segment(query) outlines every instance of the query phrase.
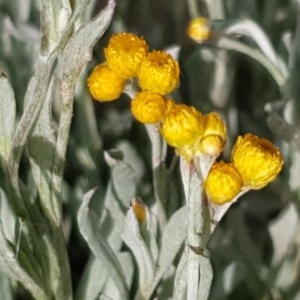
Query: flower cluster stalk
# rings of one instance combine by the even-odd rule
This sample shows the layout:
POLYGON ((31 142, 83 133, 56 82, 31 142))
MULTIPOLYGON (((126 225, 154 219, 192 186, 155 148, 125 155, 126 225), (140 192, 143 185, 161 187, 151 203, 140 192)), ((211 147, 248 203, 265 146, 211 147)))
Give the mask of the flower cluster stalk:
POLYGON ((207 299, 209 293, 212 277, 212 269, 208 258, 206 255, 206 247, 211 234, 211 230, 210 226, 211 220, 208 204, 204 197, 203 186, 203 181, 200 174, 197 171, 194 164, 185 160, 185 158, 181 157, 180 162, 180 166, 187 205, 188 215, 188 228, 186 244, 187 258, 187 270, 188 274, 186 279, 187 299, 207 299))

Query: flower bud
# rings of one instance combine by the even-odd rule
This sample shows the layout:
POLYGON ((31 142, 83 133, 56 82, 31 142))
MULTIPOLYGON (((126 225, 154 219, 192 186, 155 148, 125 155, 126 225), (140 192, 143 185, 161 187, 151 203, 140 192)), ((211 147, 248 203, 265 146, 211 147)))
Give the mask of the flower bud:
POLYGON ((204 130, 203 135, 204 137, 210 135, 217 135, 225 141, 227 133, 226 126, 223 120, 219 114, 215 112, 211 112, 211 113, 206 114, 203 116, 204 130))
POLYGON ((124 86, 124 80, 116 73, 112 70, 105 64, 101 64, 96 66, 90 75, 87 80, 88 87, 90 92, 94 99, 101 101, 110 101, 119 98, 123 90, 124 86))
POLYGON ((166 103, 164 99, 161 95, 146 91, 141 92, 137 93, 131 103, 131 110, 133 114, 137 120, 143 123, 156 123, 160 121, 164 116, 166 107, 166 103))
POLYGON ((188 36, 193 40, 198 43, 200 43, 207 40, 211 37, 211 34, 212 32, 210 23, 208 19, 202 17, 198 17, 198 18, 193 19, 188 26, 187 31, 188 36))
POLYGON ((204 137, 200 140, 200 141, 197 147, 196 153, 199 154, 210 155, 208 156, 218 157, 221 153, 223 151, 224 145, 224 141, 220 136, 216 135, 209 135, 204 137))
POLYGON ((216 157, 220 155, 223 150, 226 140, 226 136, 227 132, 225 124, 221 117, 216 112, 212 112, 203 116, 204 129, 202 138, 200 141, 196 152, 199 153, 216 157))
POLYGON ((212 203, 220 205, 227 203, 232 201, 234 197, 238 195, 241 190, 242 184, 242 179, 240 175, 237 171, 232 164, 221 162, 219 162, 214 164, 210 170, 206 179, 205 186, 204 186, 206 194, 208 198, 212 203))
POLYGON ((138 198, 136 198, 132 200, 130 204, 132 208, 137 220, 140 226, 146 223, 147 221, 147 208, 143 202, 143 201, 138 198))
POLYGON ((172 146, 176 148, 184 148, 192 146, 199 141, 203 133, 202 114, 197 110, 193 107, 188 106, 182 104, 178 105, 174 105, 174 106, 165 117, 162 123, 161 128, 161 132, 167 143, 172 146))
POLYGON ((178 62, 173 59, 171 55, 163 51, 154 51, 149 53, 145 60, 144 59, 138 72, 138 80, 140 87, 144 90, 146 90, 163 95, 167 94, 171 92, 178 86, 180 71, 178 62))
POLYGON ((109 67, 125 79, 127 79, 137 75, 137 72, 142 62, 147 55, 148 50, 148 46, 144 39, 135 35, 131 33, 122 33, 113 35, 110 39, 108 46, 104 49, 105 57, 107 61, 109 67))
POLYGON ((251 134, 247 134, 244 136, 239 136, 232 151, 232 157, 231 155, 232 162, 240 174, 242 178, 244 186, 253 189, 259 189, 266 186, 269 183, 274 180, 281 170, 283 165, 283 159, 279 151, 269 140, 251 134))

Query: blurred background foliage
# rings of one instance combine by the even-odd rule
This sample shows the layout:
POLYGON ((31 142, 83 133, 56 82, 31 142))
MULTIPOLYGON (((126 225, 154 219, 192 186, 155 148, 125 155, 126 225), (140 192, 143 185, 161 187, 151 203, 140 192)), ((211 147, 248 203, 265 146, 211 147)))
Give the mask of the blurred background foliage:
MULTIPOLYGON (((300 4, 299 0, 258 0, 194 1, 162 0, 158 1, 144 0, 118 0, 113 20, 107 32, 94 48, 93 59, 85 69, 77 83, 75 106, 64 176, 64 201, 65 230, 69 243, 69 252, 74 288, 78 285, 89 253, 78 232, 76 221, 77 210, 83 195, 96 186, 103 195, 110 178, 110 169, 104 158, 104 152, 114 148, 121 151, 125 161, 134 169, 138 194, 148 206, 154 202, 151 167, 151 148, 144 126, 133 119, 130 110, 130 99, 124 94, 120 100, 108 103, 92 102, 86 88, 86 78, 94 66, 104 60, 103 49, 112 33, 124 31, 132 32, 145 37, 151 49, 171 49, 178 51, 181 68, 181 85, 172 95, 176 101, 192 105, 204 112, 217 111, 224 117, 228 126, 228 141, 223 156, 225 160, 229 158, 232 145, 237 135, 249 132, 271 139, 279 146, 285 157, 285 168, 277 181, 262 190, 250 192, 239 200, 230 210, 219 225, 211 240, 209 247, 214 270, 214 279, 210 299, 246 300, 271 299, 300 299, 300 229, 299 225, 300 207, 299 191, 300 183, 299 103, 300 99, 299 77, 300 73, 300 24, 299 20, 300 4), (256 23, 265 33, 278 56, 288 67, 288 77, 284 95, 272 77, 261 64, 243 54, 218 48, 213 41, 196 45, 186 35, 187 23, 198 13, 209 18, 216 29, 214 40, 222 34, 222 23, 249 19, 256 23), (268 121, 271 113, 275 113, 281 123, 270 127, 268 121)), ((17 104, 17 116, 20 117, 24 106, 23 98, 29 81, 35 70, 40 40, 39 17, 39 0, 0 0, 0 71, 6 75, 14 88, 17 104)), ((88 11, 83 18, 87 20, 107 4, 105 0, 91 1, 88 11)), ((176 160, 174 165, 173 150, 169 148, 167 166, 173 170, 173 182, 179 180, 176 160)), ((30 176, 27 172, 28 162, 23 158, 21 171, 26 183, 33 184, 30 176)), ((56 100, 53 107, 54 125, 58 122, 60 105, 56 100)), ((248 45, 256 47, 251 39, 241 36, 239 40, 248 45)), ((184 201, 178 198, 171 206, 174 212, 184 201)), ((173 188, 175 196, 181 189, 175 184, 173 188)), ((2 288, 6 282, 4 278, 2 288)))

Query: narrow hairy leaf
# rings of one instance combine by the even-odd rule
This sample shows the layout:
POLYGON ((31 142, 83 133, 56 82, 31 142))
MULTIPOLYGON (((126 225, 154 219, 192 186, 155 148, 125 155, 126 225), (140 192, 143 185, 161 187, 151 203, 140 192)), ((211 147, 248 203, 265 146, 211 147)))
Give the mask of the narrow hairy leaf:
POLYGON ((125 276, 121 267, 115 254, 107 242, 101 237, 99 227, 99 220, 97 216, 93 211, 89 209, 89 203, 94 191, 94 189, 85 195, 82 203, 79 209, 78 213, 77 218, 79 229, 83 237, 86 241, 89 247, 97 259, 101 260, 103 266, 109 274, 112 279, 115 283, 117 287, 120 294, 121 299, 129 299, 128 289, 125 280, 125 276))
POLYGON ((130 202, 136 195, 136 184, 135 175, 133 169, 127 164, 123 162, 118 162, 111 170, 112 187, 116 195, 125 207, 129 207, 128 206, 130 202))
POLYGON ((151 255, 150 249, 148 247, 141 235, 138 223, 132 208, 130 208, 126 216, 125 220, 124 231, 122 236, 124 241, 131 250, 134 256, 138 266, 139 278, 139 287, 136 298, 141 297, 145 299, 149 293, 154 277, 155 264, 151 255))
POLYGON ((272 239, 273 247, 273 254, 272 263, 277 264, 283 259, 288 251, 289 247, 295 236, 297 229, 298 219, 297 210, 294 204, 289 204, 285 209, 269 226, 269 231, 272 239))
POLYGON ((7 267, 8 271, 8 275, 14 279, 22 283, 23 286, 30 291, 34 298, 44 300, 49 299, 45 293, 44 289, 34 281, 32 277, 30 277, 28 273, 21 267, 16 258, 14 252, 10 248, 5 237, 2 225, 0 221, 0 255, 5 263, 7 267))
POLYGON ((188 274, 187 266, 188 260, 188 251, 186 246, 182 254, 176 271, 174 283, 173 300, 182 300, 186 299, 187 288, 188 274))
POLYGON ((0 275, 0 299, 11 300, 15 299, 14 298, 13 294, 12 283, 10 279, 8 278, 6 274, 1 272, 0 275))
POLYGON ((152 287, 150 297, 156 286, 161 279, 167 269, 172 263, 179 250, 183 243, 186 237, 187 229, 187 210, 185 205, 175 213, 173 215, 167 224, 162 237, 162 242, 157 263, 156 271, 155 275, 155 279, 152 284, 152 287))
POLYGON ((199 256, 200 262, 200 272, 199 289, 198 287, 199 295, 199 299, 207 300, 209 296, 212 280, 213 276, 213 272, 210 260, 208 257, 201 255, 199 256))
POLYGON ((103 35, 110 23, 114 12, 115 2, 112 0, 110 0, 107 5, 94 19, 82 26, 70 40, 64 52, 64 61, 63 63, 64 73, 69 75, 73 75, 72 72, 76 70, 76 72, 80 71, 84 64, 88 62, 91 58, 92 49, 95 44, 102 35, 103 35))
POLYGON ((280 62, 272 45, 271 42, 266 34, 258 24, 249 19, 243 19, 232 22, 226 29, 227 34, 234 34, 240 37, 240 35, 249 37, 256 42, 257 45, 268 59, 276 66, 281 67, 280 62))
POLYGON ((16 108, 14 92, 7 78, 2 74, 0 77, 0 104, 1 108, 0 113, 0 154, 6 161, 8 158, 9 152, 11 145, 12 138, 14 131, 15 126, 16 108))
POLYGON ((54 169, 58 171, 54 173, 52 182, 53 188, 60 193, 62 189, 62 180, 67 146, 69 138, 70 127, 73 114, 73 105, 76 81, 85 64, 91 59, 92 48, 98 40, 104 33, 110 23, 114 10, 115 4, 113 0, 111 0, 105 8, 91 21, 82 26, 70 39, 65 47, 62 59, 63 74, 61 90, 62 100, 61 98, 62 105, 55 152, 56 156, 54 162, 54 169))
POLYGON ((106 214, 101 223, 101 231, 105 235, 108 242, 115 251, 119 251, 122 244, 122 240, 121 235, 124 229, 124 224, 125 216, 130 205, 130 201, 136 196, 136 181, 134 172, 130 165, 106 153, 106 161, 109 163, 111 172, 111 179, 108 185, 105 197, 105 204, 106 214))
POLYGON ((100 293, 103 289, 106 282, 109 276, 107 269, 103 265, 103 261, 98 259, 94 256, 91 256, 88 262, 84 272, 81 278, 81 280, 76 293, 75 300, 88 299, 95 299, 100 293))
POLYGON ((33 178, 38 189, 43 210, 47 217, 56 224, 58 224, 60 219, 60 213, 59 208, 56 203, 52 203, 51 192, 52 194, 51 180, 55 151, 55 140, 54 131, 52 127, 52 120, 51 116, 52 110, 52 102, 54 89, 53 88, 53 82, 52 80, 44 103, 28 141, 28 147, 33 178))

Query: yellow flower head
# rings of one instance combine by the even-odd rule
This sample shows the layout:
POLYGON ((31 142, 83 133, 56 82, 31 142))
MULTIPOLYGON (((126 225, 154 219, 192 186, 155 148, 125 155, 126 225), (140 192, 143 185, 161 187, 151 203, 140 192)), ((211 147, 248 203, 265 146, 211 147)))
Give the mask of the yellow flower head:
POLYGON ((137 120, 143 123, 156 123, 160 121, 164 116, 166 107, 166 103, 164 99, 161 95, 157 94, 147 91, 144 91, 137 93, 131 103, 131 110, 133 114, 137 120))
POLYGON ((275 179, 275 178, 281 170, 283 165, 283 159, 279 151, 269 140, 251 134, 247 134, 243 137, 239 136, 232 151, 232 162, 241 175, 245 187, 256 189, 262 188, 275 179))
POLYGON ((211 27, 210 23, 208 19, 202 17, 198 17, 198 18, 193 19, 188 26, 187 31, 188 36, 193 40, 198 43, 205 41, 211 37, 211 27))
POLYGON ((135 35, 131 33, 121 33, 113 35, 110 39, 108 46, 104 50, 106 59, 109 67, 116 72, 122 77, 126 79, 136 76, 138 70, 142 62, 146 57, 148 52, 148 48, 147 44, 144 39, 135 35))
POLYGON ((138 72, 138 79, 140 87, 144 90, 148 90, 162 95, 167 94, 171 92, 178 86, 180 71, 178 62, 173 59, 171 55, 163 51, 154 51, 149 53, 146 59, 142 63, 138 72))
POLYGON ((164 118, 161 127, 161 132, 163 136, 166 140, 168 144, 176 148, 184 148, 192 146, 201 138, 203 131, 202 114, 193 107, 188 106, 181 104, 174 106, 164 118))
POLYGON ((232 164, 221 162, 219 162, 214 164, 210 170, 205 183, 205 191, 208 198, 212 203, 220 205, 227 203, 232 201, 234 197, 238 195, 241 190, 242 184, 242 178, 238 172, 232 164))
POLYGON ((88 87, 90 92, 94 99, 101 101, 110 101, 119 98, 123 90, 124 86, 124 80, 116 73, 112 70, 105 64, 101 64, 96 66, 90 75, 87 80, 88 87))
POLYGON ((197 151, 201 153, 215 156, 219 156, 223 150, 226 140, 227 131, 225 124, 220 115, 214 112, 212 112, 203 116, 203 120, 204 126, 203 136, 199 144, 197 151))

